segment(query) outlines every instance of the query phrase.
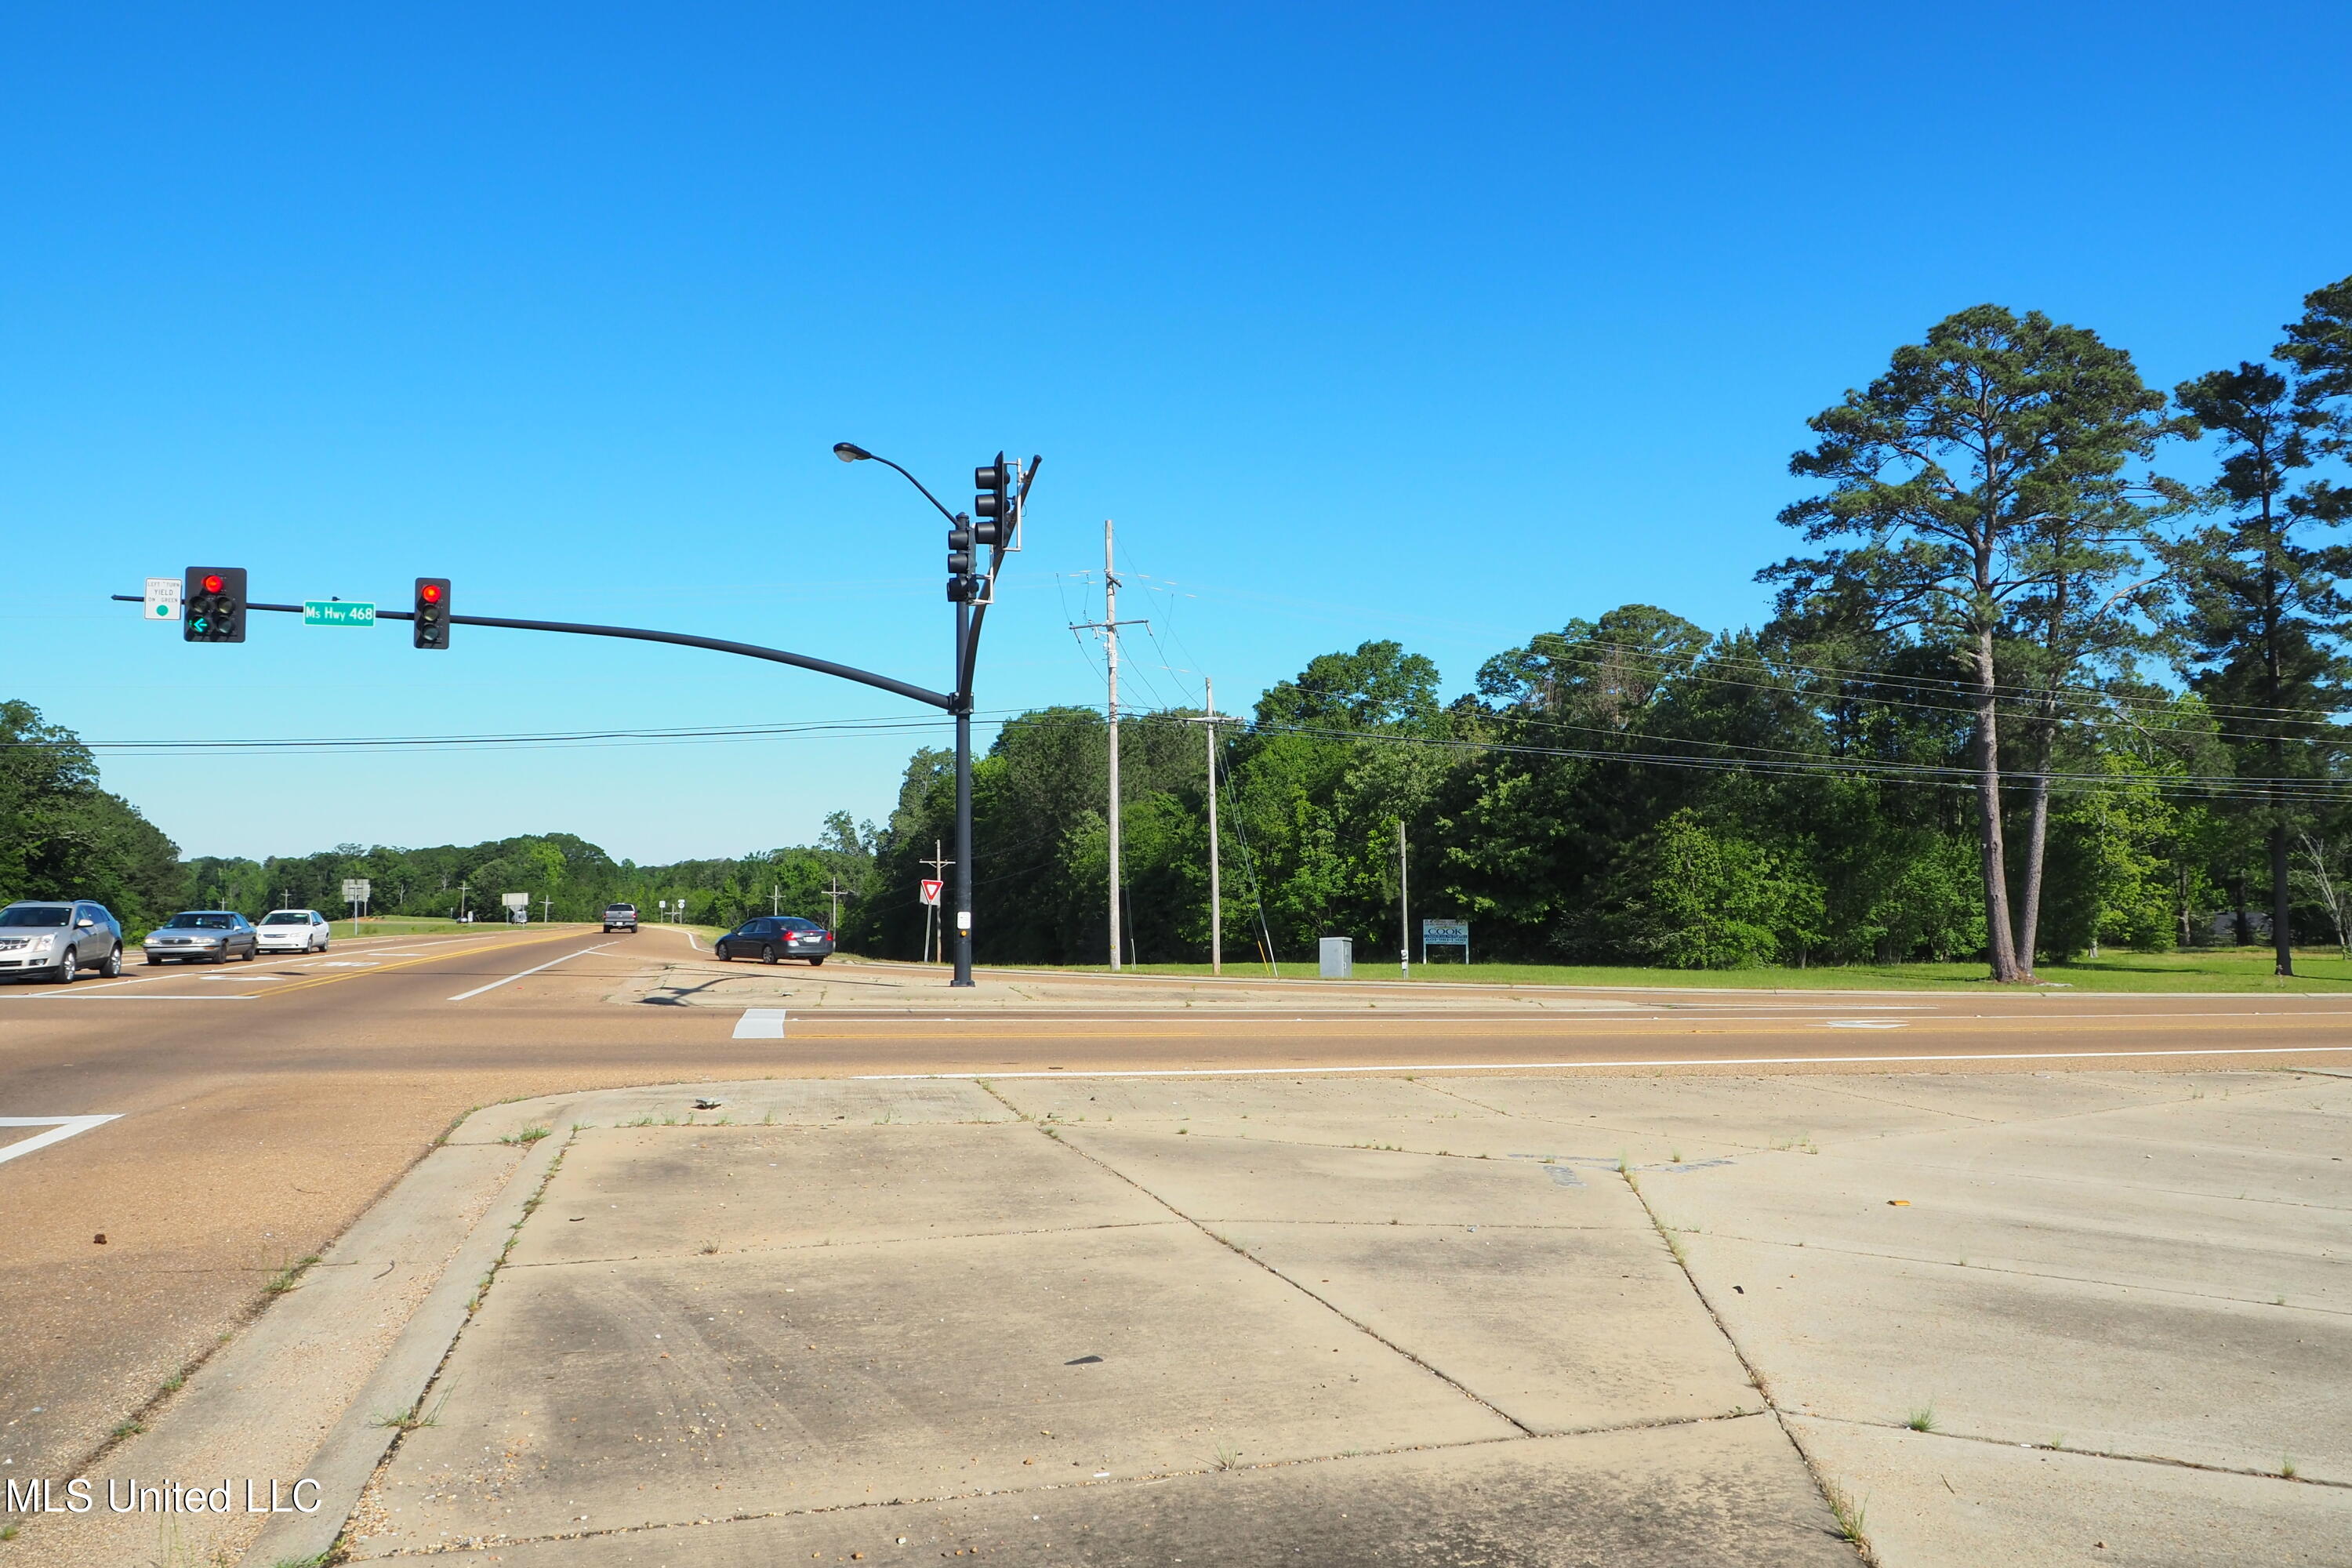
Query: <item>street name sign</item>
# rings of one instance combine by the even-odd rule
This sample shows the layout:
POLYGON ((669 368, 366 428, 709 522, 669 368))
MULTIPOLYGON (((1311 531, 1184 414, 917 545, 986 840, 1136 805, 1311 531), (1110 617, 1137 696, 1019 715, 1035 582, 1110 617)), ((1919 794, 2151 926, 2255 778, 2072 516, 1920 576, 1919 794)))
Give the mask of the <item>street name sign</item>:
POLYGON ((371 897, 371 881, 366 879, 345 879, 342 883, 342 896, 346 902, 366 902, 371 897))
POLYGON ((184 584, 180 578, 151 578, 145 580, 145 617, 152 621, 176 621, 181 620, 184 584))
POLYGON ((372 627, 375 623, 376 607, 373 602, 330 600, 326 601, 306 600, 304 604, 304 625, 310 626, 352 626, 372 627))

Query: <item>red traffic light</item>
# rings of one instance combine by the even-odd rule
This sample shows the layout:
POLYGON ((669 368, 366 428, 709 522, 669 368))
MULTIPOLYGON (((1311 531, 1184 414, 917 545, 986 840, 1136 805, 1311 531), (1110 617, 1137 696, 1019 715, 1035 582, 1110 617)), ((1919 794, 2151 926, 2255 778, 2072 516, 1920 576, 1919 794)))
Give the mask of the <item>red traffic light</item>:
POLYGON ((437 604, 442 598, 444 590, 439 584, 427 583, 419 589, 419 597, 425 604, 437 604))
POLYGON ((203 577, 202 587, 206 594, 218 594, 222 592, 226 584, 223 577, 215 573, 203 577))

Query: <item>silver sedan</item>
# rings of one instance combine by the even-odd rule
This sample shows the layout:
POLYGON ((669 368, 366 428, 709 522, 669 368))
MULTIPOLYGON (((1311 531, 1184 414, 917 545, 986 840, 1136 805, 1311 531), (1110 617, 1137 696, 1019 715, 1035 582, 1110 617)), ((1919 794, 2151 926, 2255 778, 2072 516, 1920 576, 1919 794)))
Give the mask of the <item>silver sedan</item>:
POLYGON ((144 938, 143 948, 147 963, 155 965, 168 960, 224 963, 233 956, 250 962, 258 954, 257 929, 241 915, 231 911, 187 911, 176 914, 144 938))

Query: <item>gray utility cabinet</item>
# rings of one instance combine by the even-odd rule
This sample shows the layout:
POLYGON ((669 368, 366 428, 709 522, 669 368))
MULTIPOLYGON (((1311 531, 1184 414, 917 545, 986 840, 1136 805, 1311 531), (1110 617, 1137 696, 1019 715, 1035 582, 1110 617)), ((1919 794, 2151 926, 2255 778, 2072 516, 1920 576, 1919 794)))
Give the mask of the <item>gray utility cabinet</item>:
POLYGON ((1352 979, 1352 938, 1327 936, 1319 939, 1320 977, 1331 979, 1352 979))

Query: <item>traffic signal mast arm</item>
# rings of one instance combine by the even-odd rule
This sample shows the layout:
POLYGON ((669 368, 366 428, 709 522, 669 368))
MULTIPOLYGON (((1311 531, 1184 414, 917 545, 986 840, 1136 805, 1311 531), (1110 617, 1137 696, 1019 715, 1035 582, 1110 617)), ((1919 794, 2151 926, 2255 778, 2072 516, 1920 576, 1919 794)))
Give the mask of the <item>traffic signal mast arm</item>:
MULTIPOLYGON (((781 663, 861 683, 952 712, 956 698, 889 677, 824 659, 749 644, 647 629, 511 618, 451 615, 450 624, 613 637, 690 647, 781 663)), ((249 603, 243 607, 248 611, 303 614, 306 606, 299 605, 249 603)), ((414 613, 378 609, 377 620, 414 620, 414 613)), ((143 603, 143 595, 111 595, 120 602, 143 603)))

